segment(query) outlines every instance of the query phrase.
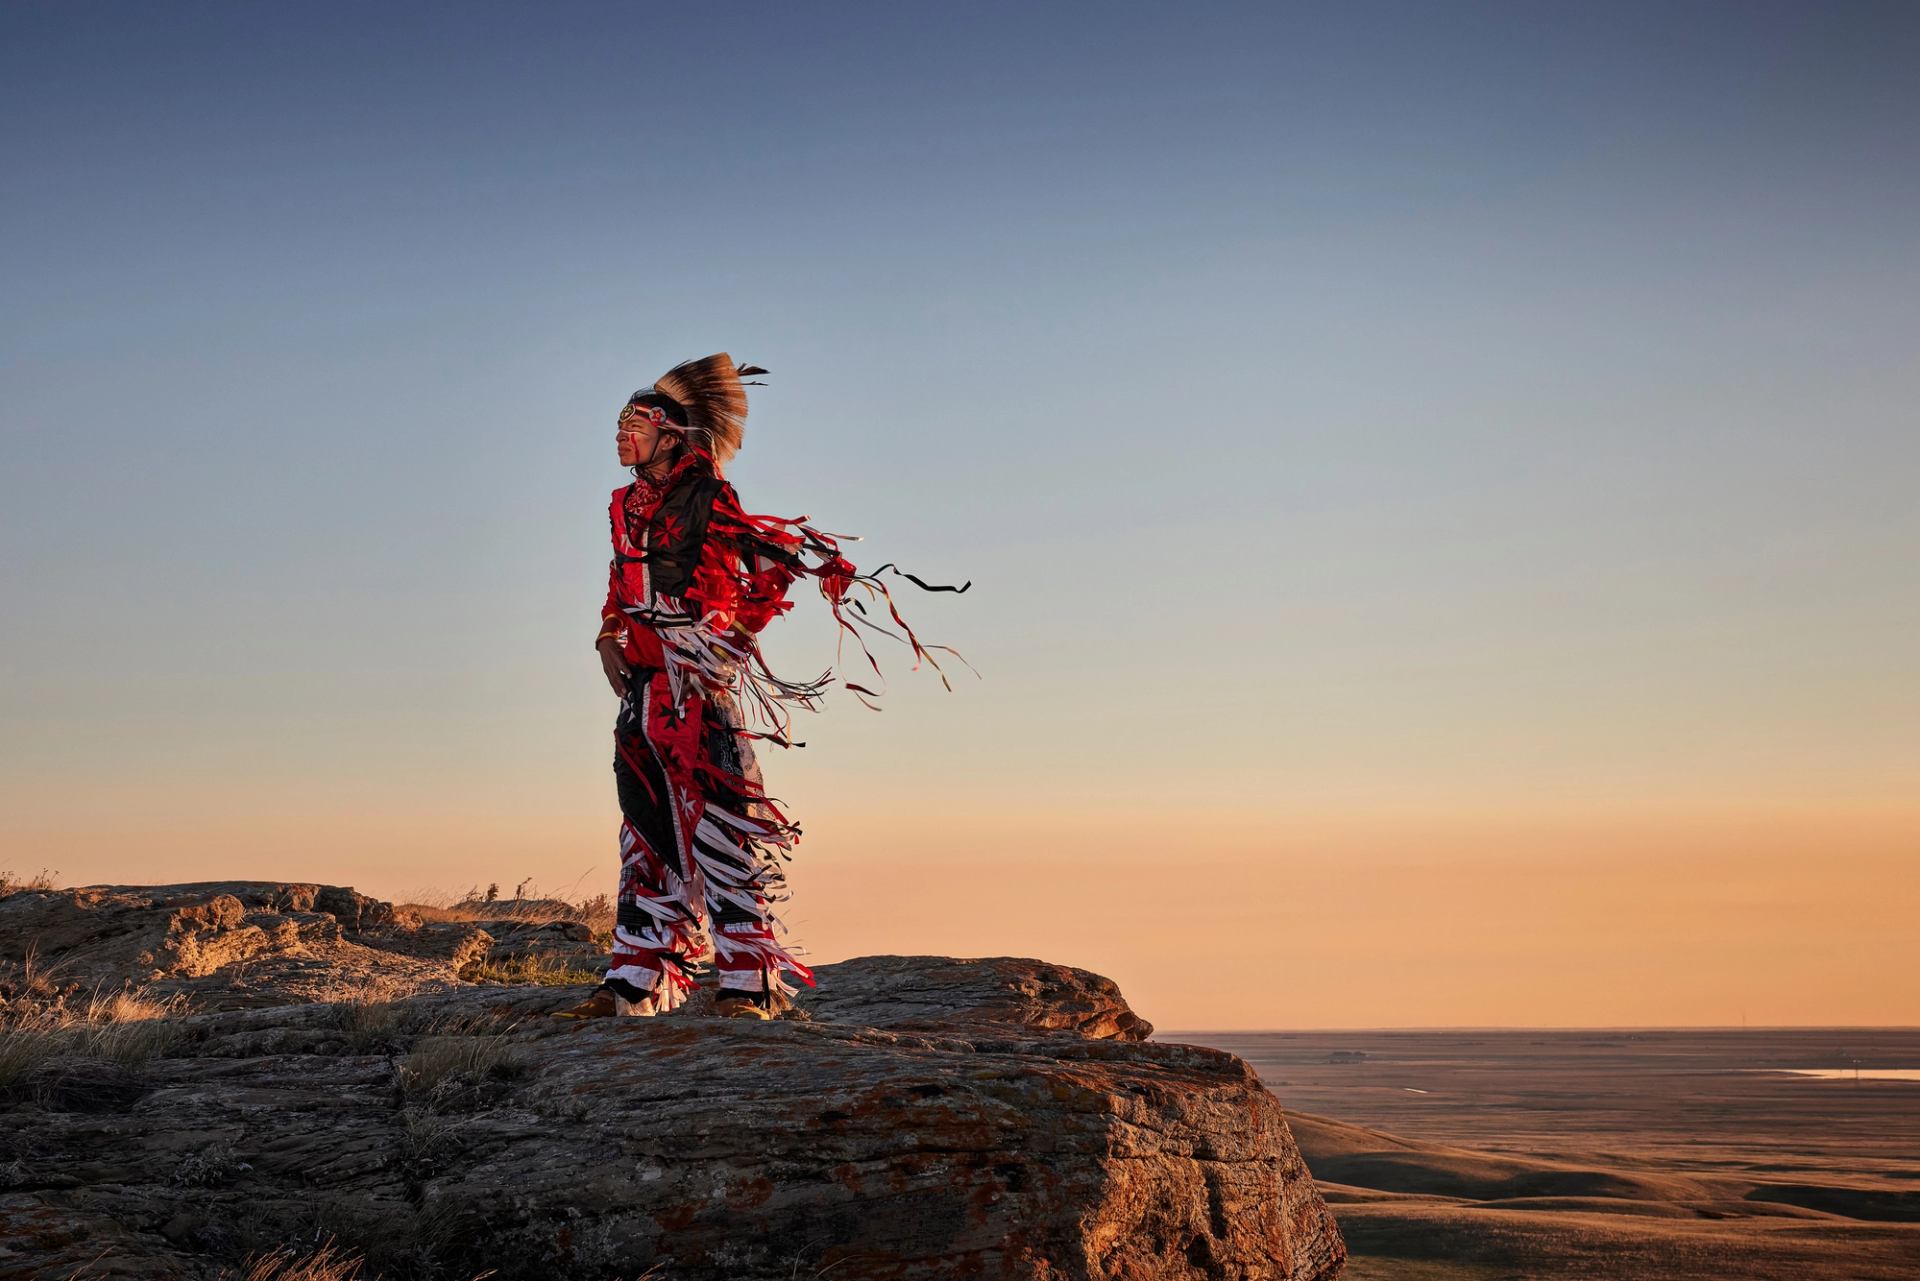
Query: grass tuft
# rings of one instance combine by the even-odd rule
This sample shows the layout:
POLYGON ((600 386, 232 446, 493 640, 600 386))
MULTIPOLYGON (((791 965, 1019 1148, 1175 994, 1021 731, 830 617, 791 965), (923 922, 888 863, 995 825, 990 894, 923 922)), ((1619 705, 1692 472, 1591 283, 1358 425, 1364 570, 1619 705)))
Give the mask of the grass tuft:
POLYGON ((481 1106, 507 1093, 509 1082, 527 1074, 532 1066, 510 1034, 516 1024, 485 1015, 456 1015, 437 1018, 424 1029, 396 1075, 402 1098, 440 1111, 481 1106))
POLYGON ((338 1250, 330 1240, 315 1251, 302 1253, 286 1247, 251 1257, 243 1265, 246 1270, 240 1274, 228 1269, 226 1276, 231 1281, 360 1281, 364 1259, 354 1252, 338 1250))
POLYGON ((356 1054, 374 1053, 389 1049, 400 1035, 403 1018, 403 1008, 394 1000, 369 997, 360 997, 337 1003, 333 1007, 334 1017, 344 1036, 349 1049, 356 1054))
POLYGON ((590 971, 578 968, 566 959, 539 952, 529 952, 497 959, 489 958, 465 969, 460 976, 467 981, 513 985, 569 986, 598 983, 602 975, 598 969, 590 971))
POLYGON ((461 895, 431 890, 415 893, 407 903, 397 905, 398 910, 415 912, 422 920, 435 922, 511 921, 528 925, 540 925, 562 920, 587 924, 597 935, 612 931, 615 913, 613 901, 603 893, 581 901, 573 901, 564 894, 545 896, 530 880, 522 882, 512 898, 489 897, 477 885, 461 895))
POLYGON ((0 899, 19 892, 34 890, 50 890, 58 888, 57 881, 58 873, 44 869, 33 875, 19 875, 10 870, 0 870, 0 899))
POLYGON ((400 1068, 400 1086, 409 1094, 430 1094, 438 1087, 455 1077, 475 1080, 504 1080, 523 1075, 528 1067, 514 1045, 503 1036, 429 1036, 418 1041, 400 1068))
POLYGON ((135 1068, 175 1047, 185 1034, 173 1017, 185 1011, 186 997, 153 998, 142 987, 106 993, 96 991, 77 1001, 60 994, 48 1002, 8 1001, 0 1012, 0 1089, 17 1089, 50 1065, 64 1061, 94 1060, 135 1068))

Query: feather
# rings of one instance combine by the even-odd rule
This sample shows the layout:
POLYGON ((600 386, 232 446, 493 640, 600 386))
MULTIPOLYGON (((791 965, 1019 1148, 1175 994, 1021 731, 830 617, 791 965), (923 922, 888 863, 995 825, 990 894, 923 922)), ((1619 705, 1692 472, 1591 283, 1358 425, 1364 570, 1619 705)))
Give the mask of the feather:
MULTIPOLYGON (((717 472, 737 453, 742 443, 748 406, 739 371, 725 352, 679 363, 654 382, 654 389, 678 402, 687 410, 689 435, 711 455, 717 472)), ((742 368, 763 372, 752 366, 742 368)))

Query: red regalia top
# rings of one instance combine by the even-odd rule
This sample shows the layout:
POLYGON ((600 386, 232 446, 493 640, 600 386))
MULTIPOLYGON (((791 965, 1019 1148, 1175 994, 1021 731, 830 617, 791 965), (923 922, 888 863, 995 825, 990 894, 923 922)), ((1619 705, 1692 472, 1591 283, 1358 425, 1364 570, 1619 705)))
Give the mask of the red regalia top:
MULTIPOLYGON (((648 528, 664 497, 688 469, 679 469, 658 485, 644 478, 612 491, 609 513, 614 559, 610 564, 608 593, 601 617, 621 629, 622 652, 629 664, 658 670, 666 666, 661 638, 652 627, 630 625, 624 607, 645 605, 660 593, 654 591, 644 549, 646 542, 676 533, 671 526, 648 528)), ((690 613, 710 614, 708 625, 719 635, 737 627, 756 634, 781 612, 793 608, 784 595, 795 574, 784 566, 769 565, 748 576, 736 548, 717 536, 701 539, 693 579, 671 595, 680 596, 690 613)), ((728 499, 737 506, 729 485, 714 496, 715 511, 728 499)), ((708 530, 714 528, 711 511, 707 518, 708 530)))
MULTIPOLYGON (((817 698, 832 682, 831 668, 813 681, 792 682, 773 675, 761 655, 757 635, 772 619, 792 608, 787 589, 801 575, 814 577, 843 632, 853 635, 876 675, 881 671, 856 629, 862 627, 905 640, 914 650, 916 671, 922 658, 947 677, 929 650, 959 654, 948 646, 922 644, 901 616, 878 573, 888 569, 927 590, 964 591, 969 585, 936 587, 890 565, 864 575, 840 553, 837 538, 808 525, 806 517, 790 519, 747 513, 704 449, 691 444, 660 483, 641 477, 611 493, 609 518, 613 553, 602 625, 617 627, 625 661, 634 666, 697 675, 710 686, 734 689, 758 713, 771 732, 753 735, 788 744, 788 703, 817 711, 817 698), (873 622, 851 591, 858 586, 872 600, 883 600, 900 634, 873 622)), ((843 681, 864 703, 876 690, 843 681)))

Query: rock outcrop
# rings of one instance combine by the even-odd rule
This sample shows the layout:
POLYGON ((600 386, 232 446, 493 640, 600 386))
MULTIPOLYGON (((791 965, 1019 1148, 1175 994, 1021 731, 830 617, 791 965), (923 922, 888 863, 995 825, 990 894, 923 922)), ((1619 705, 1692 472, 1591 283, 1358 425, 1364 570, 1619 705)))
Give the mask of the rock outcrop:
POLYGON ((147 887, 99 886, 17 892, 0 899, 0 963, 30 964, 68 984, 113 989, 127 983, 143 986, 154 996, 185 996, 197 1009, 266 1006, 458 987, 460 970, 489 954, 495 939, 482 922, 429 922, 348 888, 319 885, 235 881, 147 887))
POLYGON ((366 1275, 393 1278, 797 1278, 1328 1278, 1340 1269, 1345 1250, 1273 1097, 1240 1058, 1200 1047, 1152 1042, 1111 981, 1073 968, 1018 958, 867 957, 819 967, 819 988, 776 1022, 702 1018, 702 1001, 664 1018, 566 1022, 547 1017, 586 988, 463 985, 452 962, 398 946, 423 928, 370 901, 211 885, 136 892, 44 891, 0 900, 0 947, 20 951, 22 921, 41 925, 43 944, 119 949, 218 1007, 172 1020, 166 1044, 149 1058, 56 1056, 0 1082, 0 1277, 215 1278, 260 1250, 332 1241, 366 1256, 366 1275), (218 987, 223 970, 273 953, 272 938, 290 930, 310 952, 351 946, 384 956, 421 989, 401 998, 302 1003, 297 981, 275 1006, 218 987), (251 927, 270 940, 231 960, 222 940, 251 927), (69 920, 90 910, 117 916, 128 939, 69 920))

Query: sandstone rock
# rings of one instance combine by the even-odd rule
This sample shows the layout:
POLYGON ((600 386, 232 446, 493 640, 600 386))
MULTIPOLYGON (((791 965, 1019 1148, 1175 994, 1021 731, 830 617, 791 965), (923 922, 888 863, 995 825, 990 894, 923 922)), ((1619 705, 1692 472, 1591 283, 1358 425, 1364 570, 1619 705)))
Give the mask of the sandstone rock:
MULTIPOLYGON (((185 1018, 169 1053, 57 1091, 15 1092, 0 1125, 0 1277, 216 1277, 255 1250, 332 1239, 367 1255, 369 1278, 622 1278, 759 1280, 987 1277, 1317 1281, 1338 1273, 1345 1251, 1273 1097, 1238 1057, 1202 1047, 1152 1042, 1111 981, 1078 969, 1026 959, 876 956, 818 967, 819 986, 776 1022, 702 1018, 703 1000, 669 1017, 572 1023, 546 1017, 587 989, 445 985, 404 999, 221 1009, 185 1018)), ((183 934, 234 932, 303 914, 296 897, 252 899, 225 886, 246 912, 212 902, 183 934)), ((95 904, 138 932, 163 929, 186 904, 122 887, 95 904)), ((9 921, 50 919, 42 903, 14 916, 0 900, 0 937, 17 946, 9 921)), ((367 948, 395 966, 421 963, 404 952, 367 948)))
POLYGON ((200 1009, 343 999, 358 994, 392 994, 456 987, 460 970, 487 955, 492 938, 472 923, 425 924, 380 901, 342 887, 260 882, 213 882, 151 887, 102 886, 22 891, 0 898, 0 962, 24 963, 31 951, 35 964, 69 985, 115 990, 124 984, 145 985, 155 996, 185 995, 200 1009))
POLYGON ((1023 959, 1010 966, 1007 958, 964 959, 933 956, 870 956, 837 965, 834 982, 806 995, 805 1006, 815 1017, 850 1023, 873 1022, 906 1030, 1009 1025, 1037 1030, 1068 1030, 1090 1037, 1145 1041, 1153 1026, 1130 1010, 1113 980, 1080 969, 1023 959))

